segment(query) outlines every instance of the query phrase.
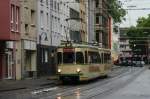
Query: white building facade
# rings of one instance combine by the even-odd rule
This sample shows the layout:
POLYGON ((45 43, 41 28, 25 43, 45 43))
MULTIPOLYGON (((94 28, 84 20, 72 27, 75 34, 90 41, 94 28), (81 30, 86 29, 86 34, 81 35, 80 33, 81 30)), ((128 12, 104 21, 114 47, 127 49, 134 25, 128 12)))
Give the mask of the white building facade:
POLYGON ((51 27, 51 34, 52 42, 52 46, 56 46, 56 47, 60 45, 61 41, 62 40, 66 40, 68 38, 69 40, 69 23, 65 20, 68 19, 70 17, 69 14, 69 4, 65 2, 67 2, 67 0, 50 0, 51 9, 50 13, 51 11, 51 18, 50 16, 51 24, 52 24, 51 27))
POLYGON ((91 42, 95 41, 95 26, 94 28, 95 24, 95 20, 94 22, 95 18, 95 11, 94 13, 95 7, 95 0, 88 0, 88 12, 87 10, 88 16, 88 42, 93 43, 91 42))
POLYGON ((38 0, 37 6, 38 5, 37 9, 38 13, 38 34, 37 36, 38 40, 37 49, 38 47, 37 68, 38 74, 39 76, 55 74, 56 72, 56 57, 56 49, 60 44, 62 40, 66 40, 66 36, 69 37, 68 32, 69 34, 69 23, 65 20, 69 18, 69 7, 65 0, 38 0))
POLYGON ((38 48, 37 53, 37 72, 38 76, 49 75, 53 73, 54 72, 54 68, 51 64, 51 60, 52 62, 50 55, 51 57, 51 52, 53 48, 52 46, 51 25, 51 19, 50 21, 51 15, 51 9, 50 0, 36 0, 38 1, 37 4, 37 14, 38 12, 37 17, 38 15, 37 22, 38 25, 36 26, 38 27, 37 32, 38 30, 37 37, 37 50, 38 48))

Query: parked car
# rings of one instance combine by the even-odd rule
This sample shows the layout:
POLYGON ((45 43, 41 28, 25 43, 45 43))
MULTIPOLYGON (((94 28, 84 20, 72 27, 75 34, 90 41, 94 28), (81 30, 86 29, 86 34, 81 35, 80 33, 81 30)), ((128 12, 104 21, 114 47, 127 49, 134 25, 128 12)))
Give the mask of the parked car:
POLYGON ((142 65, 145 65, 145 62, 143 60, 142 63, 141 61, 142 65))
POLYGON ((138 67, 143 67, 144 65, 145 64, 141 61, 135 61, 135 66, 138 67))

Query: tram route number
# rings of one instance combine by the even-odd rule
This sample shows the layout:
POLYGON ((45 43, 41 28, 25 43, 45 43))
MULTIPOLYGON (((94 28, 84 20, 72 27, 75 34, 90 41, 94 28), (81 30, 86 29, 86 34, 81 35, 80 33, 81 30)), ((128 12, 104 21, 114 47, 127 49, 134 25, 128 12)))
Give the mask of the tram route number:
POLYGON ((100 70, 100 68, 96 66, 90 66, 89 68, 89 72, 99 72, 100 70))

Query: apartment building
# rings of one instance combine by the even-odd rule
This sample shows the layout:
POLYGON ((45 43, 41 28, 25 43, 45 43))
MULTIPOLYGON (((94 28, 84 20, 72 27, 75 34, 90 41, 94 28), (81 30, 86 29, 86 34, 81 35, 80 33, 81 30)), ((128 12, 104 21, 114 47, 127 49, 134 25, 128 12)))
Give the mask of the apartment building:
POLYGON ((89 42, 98 42, 100 47, 107 48, 111 48, 111 38, 112 30, 111 32, 112 28, 111 25, 112 19, 107 10, 104 9, 108 9, 109 5, 107 1, 108 0, 89 0, 88 3, 89 1, 88 8, 88 29, 89 27, 88 34, 89 39, 88 37, 89 42))
POLYGON ((120 34, 119 41, 119 45, 120 53, 119 57, 120 61, 121 62, 128 59, 128 60, 132 60, 129 58, 131 58, 133 53, 132 54, 132 49, 130 48, 129 39, 126 33, 128 29, 129 28, 119 28, 120 33, 119 36, 120 34))
POLYGON ((87 2, 84 1, 86 0, 70 0, 68 1, 70 9, 69 11, 70 15, 70 17, 67 21, 69 22, 70 26, 70 30, 69 35, 70 33, 70 39, 73 40, 78 41, 82 41, 87 42, 87 15, 86 17, 87 13, 87 2))
POLYGON ((0 79, 16 79, 20 78, 20 72, 16 69, 21 68, 19 64, 20 64, 20 60, 16 54, 18 50, 16 47, 17 45, 18 40, 20 40, 20 5, 19 0, 1 0, 0 3, 0 28, 1 26, 0 31, 0 79))
POLYGON ((35 0, 22 0, 21 2, 20 0, 21 6, 20 12, 21 16, 20 18, 21 20, 21 39, 19 43, 18 41, 18 47, 19 51, 18 56, 21 56, 21 72, 22 78, 26 78, 31 77, 31 78, 36 76, 36 64, 37 50, 36 46, 37 38, 36 40, 37 32, 37 1, 35 0))
POLYGON ((38 8, 37 6, 38 12, 38 36, 37 34, 38 41, 38 45, 37 43, 38 49, 38 55, 37 64, 38 75, 42 76, 43 75, 51 75, 56 74, 56 49, 60 44, 62 40, 70 39, 69 38, 69 34, 68 36, 69 30, 69 25, 67 21, 65 20, 69 18, 69 7, 65 0, 38 0, 38 8))
POLYGON ((50 72, 51 69, 50 64, 50 52, 52 44, 50 43, 52 42, 51 35, 51 22, 50 15, 51 17, 50 10, 51 12, 50 3, 51 0, 37 0, 37 17, 38 15, 37 22, 37 42, 38 40, 37 45, 37 68, 38 76, 44 75, 50 72))
POLYGON ((88 12, 87 10, 88 16, 88 42, 93 43, 91 42, 95 41, 95 27, 94 29, 95 23, 95 11, 94 13, 95 5, 95 0, 88 0, 88 12))
POLYGON ((87 30, 87 25, 88 27, 87 23, 88 23, 87 17, 88 19, 87 14, 87 9, 88 11, 87 7, 88 8, 86 0, 79 0, 80 8, 80 15, 81 21, 80 25, 81 23, 81 28, 80 32, 82 41, 87 42, 88 41, 87 30))

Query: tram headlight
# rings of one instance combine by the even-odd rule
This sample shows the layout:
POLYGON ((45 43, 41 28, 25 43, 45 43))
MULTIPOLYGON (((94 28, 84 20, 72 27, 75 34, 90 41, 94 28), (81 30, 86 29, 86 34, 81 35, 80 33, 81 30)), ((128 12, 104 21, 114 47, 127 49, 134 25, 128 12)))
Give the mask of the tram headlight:
POLYGON ((61 73, 61 69, 58 69, 58 73, 61 73))
POLYGON ((79 68, 77 68, 77 72, 80 73, 81 71, 81 69, 79 68))

